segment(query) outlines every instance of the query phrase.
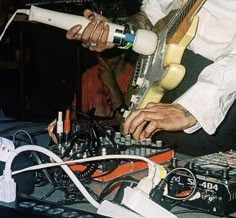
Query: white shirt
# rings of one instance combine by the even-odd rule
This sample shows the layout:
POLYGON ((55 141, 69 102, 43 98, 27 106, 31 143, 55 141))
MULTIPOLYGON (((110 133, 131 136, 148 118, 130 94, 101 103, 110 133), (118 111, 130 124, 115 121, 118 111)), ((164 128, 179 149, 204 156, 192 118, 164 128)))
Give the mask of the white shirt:
MULTIPOLYGON (((202 127, 208 134, 213 134, 225 117, 229 109, 233 103, 236 97, 236 0, 207 0, 198 13, 199 19, 199 23, 197 33, 195 37, 189 46, 190 49, 208 59, 214 61, 214 63, 205 68, 200 74, 197 81, 194 85, 175 101, 187 109, 199 121, 196 125, 186 130, 187 133, 191 133, 202 127)), ((144 0, 141 8, 147 15, 153 24, 158 20, 165 16, 172 1, 173 0, 144 0)))

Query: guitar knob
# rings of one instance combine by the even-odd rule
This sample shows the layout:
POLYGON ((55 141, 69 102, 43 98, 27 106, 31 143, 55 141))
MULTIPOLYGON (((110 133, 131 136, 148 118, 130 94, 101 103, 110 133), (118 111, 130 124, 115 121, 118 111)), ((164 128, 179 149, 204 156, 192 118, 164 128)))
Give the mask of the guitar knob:
POLYGON ((133 95, 132 94, 131 99, 130 101, 134 103, 137 103, 138 97, 137 95, 133 95))
POLYGON ((144 82, 144 78, 141 78, 139 77, 136 82, 136 85, 140 87, 141 87, 144 82))

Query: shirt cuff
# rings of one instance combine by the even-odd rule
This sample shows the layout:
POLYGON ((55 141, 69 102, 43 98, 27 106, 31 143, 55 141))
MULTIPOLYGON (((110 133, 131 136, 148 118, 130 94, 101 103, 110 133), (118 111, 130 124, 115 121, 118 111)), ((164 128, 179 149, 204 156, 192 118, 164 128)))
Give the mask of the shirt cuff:
POLYGON ((184 132, 190 134, 195 132, 201 128, 201 125, 197 122, 195 125, 189 128, 183 130, 184 132))
POLYGON ((214 134, 218 126, 224 118, 224 116, 218 106, 218 102, 216 98, 215 93, 217 93, 215 89, 218 89, 215 87, 210 87, 209 83, 202 83, 200 84, 196 84, 190 88, 190 89, 177 99, 174 103, 177 103, 181 105, 193 115, 198 122, 197 124, 196 124, 192 127, 185 129, 186 134, 187 133, 192 133, 196 131, 201 128, 210 135, 214 134), (204 98, 201 97, 204 96, 204 98), (205 91, 208 90, 207 92, 205 91))

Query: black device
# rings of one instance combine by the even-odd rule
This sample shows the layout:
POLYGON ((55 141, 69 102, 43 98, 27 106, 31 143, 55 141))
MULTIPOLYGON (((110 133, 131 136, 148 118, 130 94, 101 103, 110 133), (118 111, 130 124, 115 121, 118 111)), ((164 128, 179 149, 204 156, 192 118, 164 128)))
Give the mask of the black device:
POLYGON ((103 216, 90 212, 88 212, 72 208, 66 207, 53 203, 38 200, 31 197, 22 197, 18 196, 15 202, 8 203, 0 202, 0 217, 3 218, 24 218, 28 217, 41 218, 105 218, 105 216, 103 216))
MULTIPOLYGON (((184 206, 205 211, 209 213, 220 215, 225 215, 236 211, 236 151, 230 151, 224 152, 215 153, 195 158, 187 162, 185 166, 195 174, 197 181, 196 194, 194 199, 188 200, 183 201, 182 206, 184 206)), ((168 191, 169 195, 174 196, 183 196, 183 193, 189 193, 193 190, 194 186, 194 178, 186 171, 178 171, 173 173, 168 180, 168 191)))

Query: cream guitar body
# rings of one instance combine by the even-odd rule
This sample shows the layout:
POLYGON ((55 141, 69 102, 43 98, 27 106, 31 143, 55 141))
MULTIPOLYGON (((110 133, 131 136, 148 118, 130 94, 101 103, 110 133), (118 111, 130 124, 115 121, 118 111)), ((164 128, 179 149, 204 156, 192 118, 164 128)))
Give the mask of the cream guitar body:
POLYGON ((133 79, 128 91, 128 92, 133 94, 127 97, 131 100, 129 100, 129 110, 125 112, 124 117, 126 117, 130 111, 134 109, 145 108, 149 102, 159 103, 161 99, 166 92, 175 88, 178 86, 184 77, 185 73, 185 67, 180 64, 184 51, 196 34, 198 23, 198 18, 195 14, 205 1, 201 0, 188 0, 185 6, 175 13, 164 29, 158 33, 158 42, 156 50, 153 54, 148 56, 143 55, 139 55, 136 65, 133 79), (177 28, 173 31, 173 27, 169 23, 176 25, 175 18, 178 23, 181 15, 181 22, 177 24, 177 28), (187 12, 183 10, 188 10, 187 12))

